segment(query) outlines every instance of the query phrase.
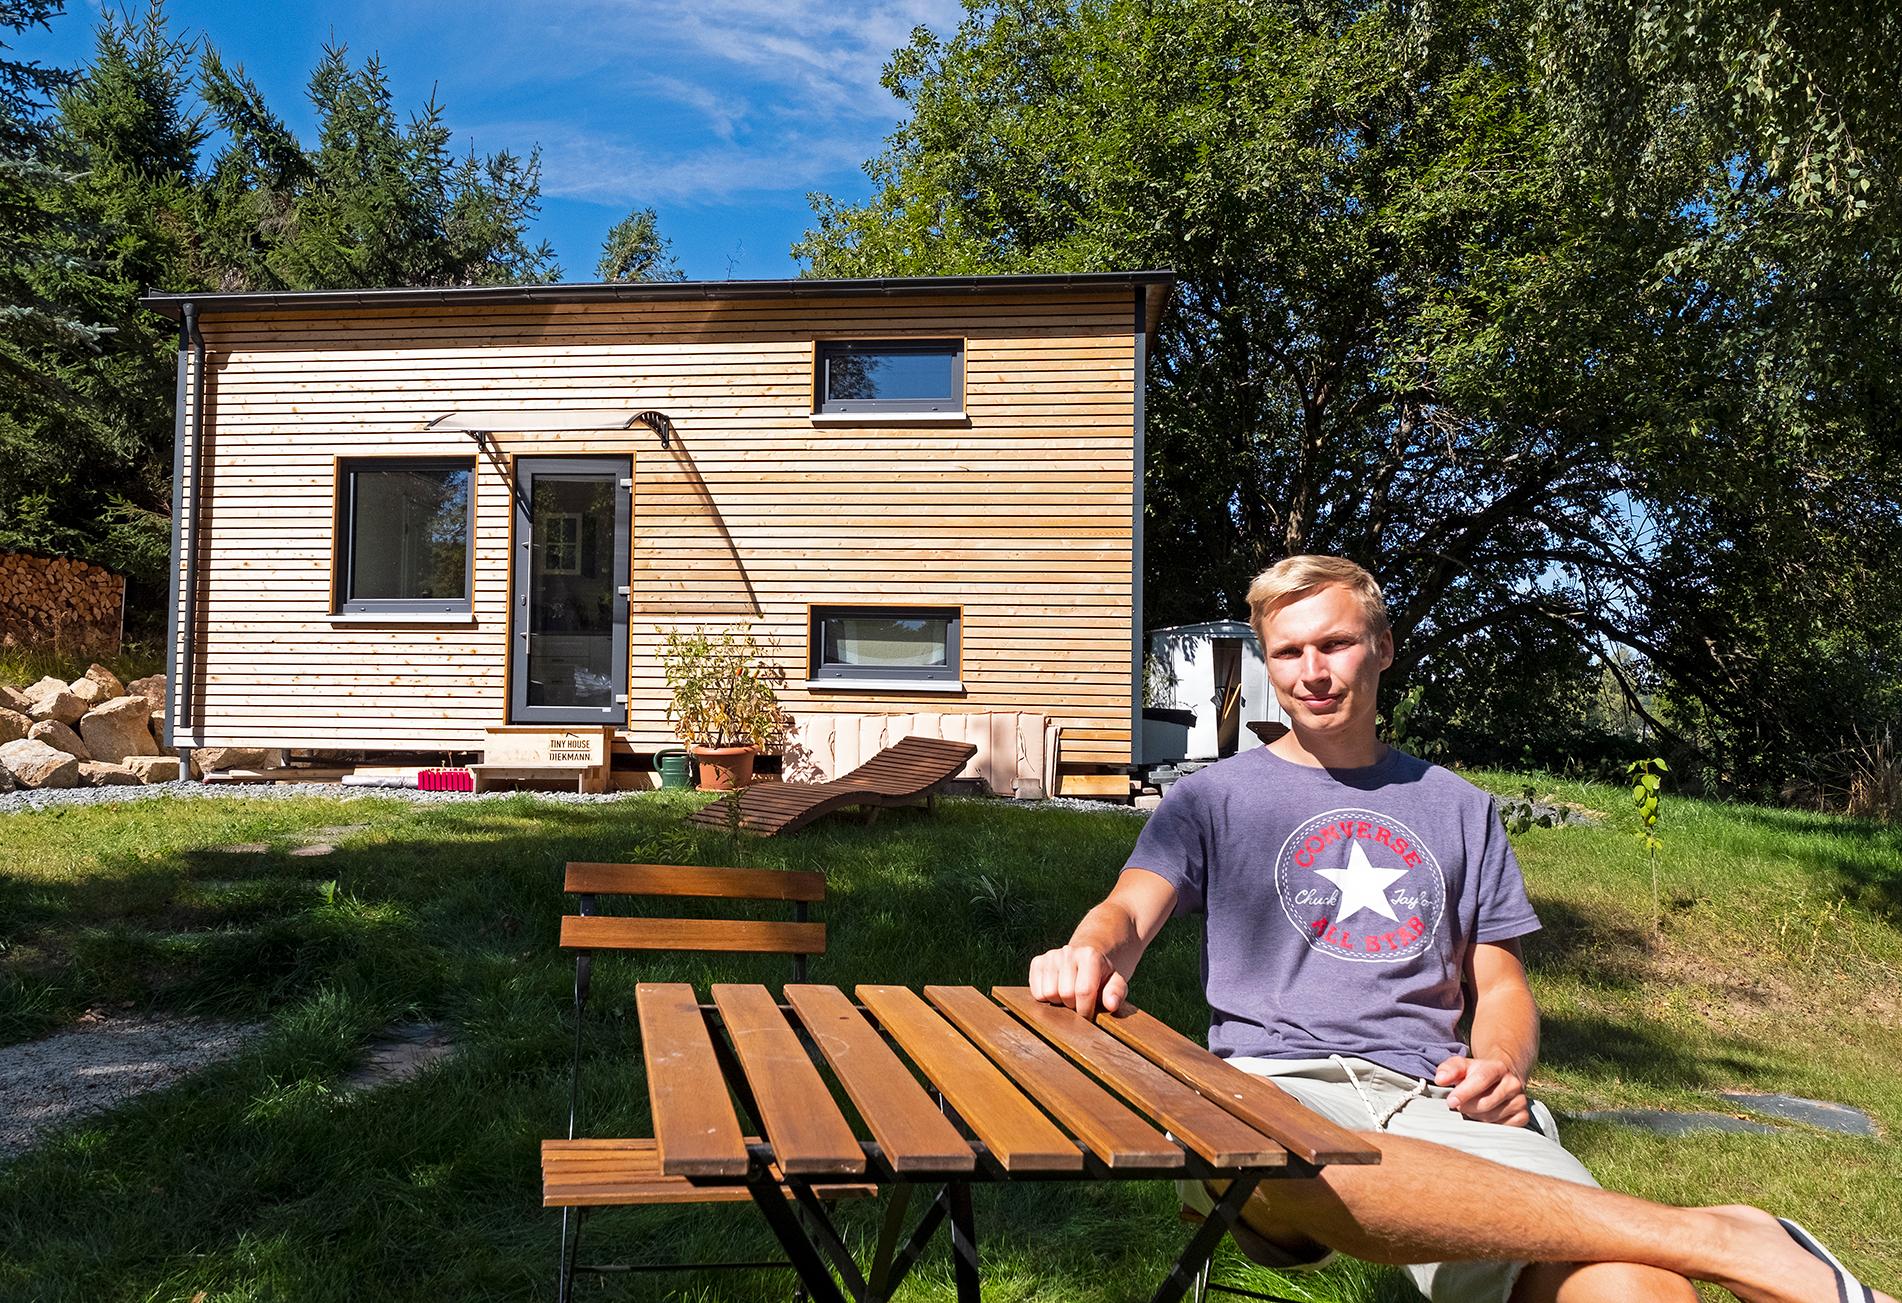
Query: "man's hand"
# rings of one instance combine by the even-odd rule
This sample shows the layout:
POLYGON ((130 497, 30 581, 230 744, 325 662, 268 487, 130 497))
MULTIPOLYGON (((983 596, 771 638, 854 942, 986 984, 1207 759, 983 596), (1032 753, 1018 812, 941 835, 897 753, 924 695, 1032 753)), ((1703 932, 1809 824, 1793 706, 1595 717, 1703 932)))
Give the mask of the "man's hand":
POLYGON ((1085 945, 1067 945, 1036 956, 1030 965, 1030 990, 1036 1000, 1070 1006, 1086 1019, 1093 1018, 1099 1003, 1105 1011, 1116 1012, 1129 991, 1127 982, 1099 949, 1085 945))
POLYGON ((1511 1065, 1501 1060, 1455 1056, 1441 1063, 1436 1072, 1435 1085, 1454 1088, 1447 1102, 1450 1107, 1475 1120, 1513 1126, 1527 1126, 1530 1120, 1530 1108, 1524 1081, 1511 1065))

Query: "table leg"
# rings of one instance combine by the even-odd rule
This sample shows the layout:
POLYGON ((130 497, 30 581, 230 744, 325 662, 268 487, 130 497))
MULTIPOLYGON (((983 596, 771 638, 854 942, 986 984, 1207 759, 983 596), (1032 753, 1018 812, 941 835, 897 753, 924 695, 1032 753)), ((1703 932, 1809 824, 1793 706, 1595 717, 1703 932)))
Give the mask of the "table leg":
POLYGON ((786 1253, 789 1261, 814 1303, 846 1303, 845 1297, 820 1254, 795 1216, 777 1182, 767 1179, 747 1182, 749 1193, 786 1253))
POLYGON ((1232 1182, 1198 1229, 1153 1297, 1151 1303, 1178 1303, 1210 1260, 1222 1237, 1237 1218, 1242 1207, 1259 1183, 1259 1177, 1243 1177, 1232 1182))
POLYGON ((894 1189, 886 1208, 869 1276, 869 1294, 871 1303, 881 1303, 889 1294, 888 1279, 904 1217, 910 1202, 912 1187, 908 1184, 901 1184, 894 1189))
POLYGON ((978 1250, 976 1243, 970 1185, 964 1182, 952 1182, 947 1187, 951 1222, 954 1276, 959 1303, 980 1303, 978 1250))

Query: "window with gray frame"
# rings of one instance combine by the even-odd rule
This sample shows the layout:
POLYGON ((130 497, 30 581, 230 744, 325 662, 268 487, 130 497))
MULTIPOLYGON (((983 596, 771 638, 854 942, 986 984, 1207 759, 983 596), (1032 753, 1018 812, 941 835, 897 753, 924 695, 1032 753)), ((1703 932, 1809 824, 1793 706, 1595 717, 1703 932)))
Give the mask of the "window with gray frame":
POLYGON ((341 554, 337 610, 351 614, 470 613, 474 462, 462 459, 364 459, 342 462, 339 469, 339 543, 341 554))
POLYGON ((960 614, 956 608, 812 607, 809 664, 811 679, 877 682, 883 680, 959 680, 960 614))
POLYGON ((818 342, 815 406, 818 413, 956 413, 963 409, 964 353, 962 340, 824 340, 818 342))

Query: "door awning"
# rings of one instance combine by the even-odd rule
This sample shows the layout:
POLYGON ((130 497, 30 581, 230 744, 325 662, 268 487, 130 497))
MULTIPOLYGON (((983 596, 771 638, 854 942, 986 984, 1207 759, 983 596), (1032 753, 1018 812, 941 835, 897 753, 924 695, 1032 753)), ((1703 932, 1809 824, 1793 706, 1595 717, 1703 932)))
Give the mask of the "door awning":
POLYGON ((649 413, 624 410, 517 410, 453 411, 432 419, 426 426, 428 430, 473 433, 529 431, 540 432, 576 432, 622 430, 630 428, 637 423, 646 424, 649 413))

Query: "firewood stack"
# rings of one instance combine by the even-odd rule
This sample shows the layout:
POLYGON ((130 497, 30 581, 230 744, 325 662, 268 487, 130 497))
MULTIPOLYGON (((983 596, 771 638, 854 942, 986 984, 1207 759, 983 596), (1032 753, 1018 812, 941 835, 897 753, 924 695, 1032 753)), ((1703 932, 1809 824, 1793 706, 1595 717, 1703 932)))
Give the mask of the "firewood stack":
POLYGON ((17 553, 0 555, 0 640, 12 645, 52 645, 64 650, 104 654, 118 651, 121 640, 125 579, 102 568, 68 558, 45 558, 17 553))

